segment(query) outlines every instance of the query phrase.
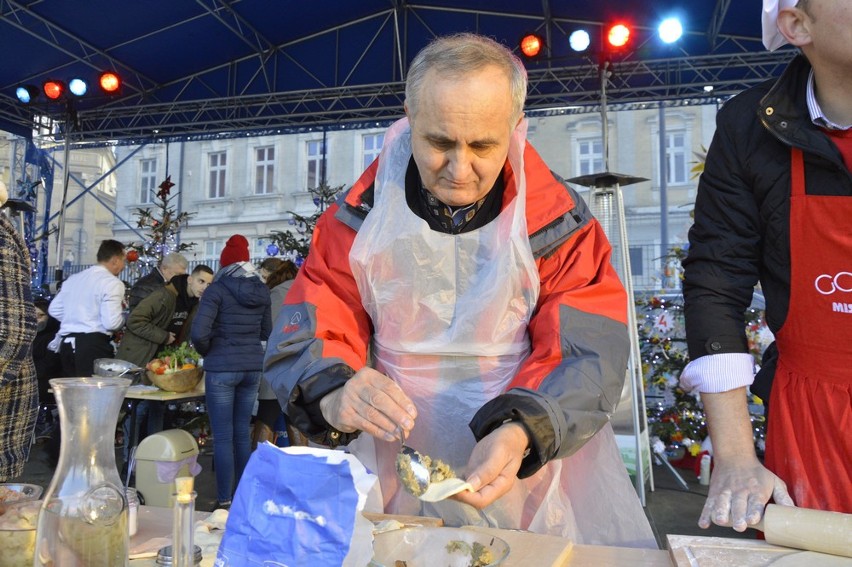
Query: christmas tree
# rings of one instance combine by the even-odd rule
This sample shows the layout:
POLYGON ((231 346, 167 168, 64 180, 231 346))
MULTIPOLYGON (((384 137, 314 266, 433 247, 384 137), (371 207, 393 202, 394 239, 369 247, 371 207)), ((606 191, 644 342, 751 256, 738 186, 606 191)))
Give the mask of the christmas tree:
POLYGON ((129 243, 127 258, 131 263, 137 276, 142 264, 146 268, 146 272, 161 262, 165 255, 172 252, 182 252, 193 248, 196 244, 192 242, 187 243, 178 241, 180 230, 187 225, 189 220, 195 213, 185 212, 178 212, 172 202, 179 192, 172 193, 172 189, 175 185, 168 175, 159 186, 156 194, 155 207, 151 208, 137 208, 134 214, 137 218, 137 227, 147 231, 145 241, 139 244, 129 243))
MULTIPOLYGON (((699 397, 683 390, 679 384, 680 375, 689 361, 686 342, 682 295, 677 292, 651 294, 636 301, 637 317, 646 399, 648 424, 652 445, 658 439, 664 443, 669 454, 678 457, 685 455, 696 456, 705 449, 708 433, 704 411, 699 397)), ((746 311, 746 333, 752 355, 759 361, 762 351, 773 339, 765 323, 763 311, 754 306, 746 311)), ((762 401, 749 393, 749 409, 753 425, 755 446, 759 455, 763 453, 765 442, 765 423, 762 401)), ((665 264, 679 263, 686 255, 686 249, 676 247, 671 252, 665 264)))
POLYGON ((278 230, 272 231, 264 237, 272 241, 267 248, 267 253, 271 256, 282 255, 290 257, 297 266, 301 266, 308 254, 314 229, 319 218, 328 207, 334 202, 341 191, 346 186, 342 185, 333 188, 323 181, 319 186, 307 189, 317 210, 310 215, 302 215, 292 211, 288 211, 291 216, 289 224, 295 228, 291 230, 278 230))

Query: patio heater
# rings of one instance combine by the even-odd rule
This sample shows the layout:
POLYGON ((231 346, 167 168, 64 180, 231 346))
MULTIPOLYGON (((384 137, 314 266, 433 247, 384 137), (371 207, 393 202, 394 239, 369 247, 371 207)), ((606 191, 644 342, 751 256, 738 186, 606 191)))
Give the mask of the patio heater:
POLYGON ((569 179, 568 182, 590 188, 590 210, 600 223, 612 246, 612 262, 627 292, 627 318, 630 346, 630 353, 625 384, 619 405, 612 418, 613 428, 628 469, 635 463, 634 484, 643 508, 646 504, 645 486, 647 482, 654 490, 651 459, 638 332, 635 309, 633 305, 633 286, 622 192, 621 187, 648 180, 644 178, 611 172, 609 168, 607 104, 606 85, 612 73, 610 61, 605 61, 600 64, 602 137, 604 171, 569 179), (634 456, 633 463, 625 454, 634 456))

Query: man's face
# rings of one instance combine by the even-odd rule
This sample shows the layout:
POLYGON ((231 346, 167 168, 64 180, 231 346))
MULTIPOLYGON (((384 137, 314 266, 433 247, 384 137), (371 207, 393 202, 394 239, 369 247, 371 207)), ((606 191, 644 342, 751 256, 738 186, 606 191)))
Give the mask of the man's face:
POLYGON ((189 276, 188 281, 188 291, 190 296, 193 297, 200 298, 213 279, 213 275, 205 272, 199 272, 189 276))
POLYGON ((113 275, 118 276, 123 270, 125 266, 125 256, 123 251, 121 255, 113 256, 107 263, 106 267, 113 275))
POLYGON ((47 325, 49 318, 48 313, 38 307, 35 308, 36 313, 37 327, 39 331, 43 330, 47 325))
POLYGON ((467 205, 476 202, 487 194, 500 174, 507 156, 510 137, 517 121, 512 120, 512 113, 510 80, 501 69, 491 66, 462 77, 440 77, 436 71, 427 71, 416 108, 405 108, 411 124, 413 156, 425 188, 443 203, 453 206, 467 205))

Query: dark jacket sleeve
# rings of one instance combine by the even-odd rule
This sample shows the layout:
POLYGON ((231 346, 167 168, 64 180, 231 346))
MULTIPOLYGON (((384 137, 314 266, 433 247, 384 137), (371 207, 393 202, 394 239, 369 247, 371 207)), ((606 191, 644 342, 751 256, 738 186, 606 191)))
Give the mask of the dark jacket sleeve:
MULTIPOLYGON (((757 99, 749 97, 726 104, 717 115, 717 129, 707 154, 704 172, 700 177, 694 213, 694 223, 689 232, 688 257, 683 261, 684 273, 683 285, 687 340, 690 359, 694 360, 707 354, 740 353, 749 352, 745 333, 744 316, 759 278, 762 242, 761 211, 752 187, 759 182, 750 171, 754 168, 748 162, 755 153, 748 148, 779 144, 766 135, 756 117, 757 99), (764 144, 757 144, 754 137, 764 135, 764 144)), ((778 145, 778 158, 783 161, 790 148, 778 145)), ((770 171, 764 164, 756 170, 770 171)))
POLYGON ((168 310, 165 304, 165 294, 170 293, 163 287, 145 298, 129 314, 126 327, 135 334, 152 343, 161 345, 166 343, 169 337, 169 333, 164 326, 166 319, 170 319, 171 315, 163 312, 168 310))
POLYGON ((130 311, 134 310, 142 300, 158 289, 164 286, 166 282, 161 275, 157 268, 137 280, 131 288, 129 293, 128 306, 130 311))

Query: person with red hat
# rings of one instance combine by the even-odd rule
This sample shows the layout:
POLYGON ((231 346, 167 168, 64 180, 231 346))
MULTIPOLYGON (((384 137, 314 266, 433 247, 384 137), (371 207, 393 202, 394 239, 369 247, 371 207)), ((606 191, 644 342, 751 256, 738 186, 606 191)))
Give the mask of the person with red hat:
POLYGON ((250 261, 248 239, 238 234, 229 238, 220 256, 220 268, 213 281, 201 297, 190 333, 193 345, 204 358, 206 401, 213 435, 214 455, 217 486, 217 507, 229 508, 234 491, 251 454, 250 422, 260 383, 264 353, 263 341, 268 339, 271 329, 271 307, 269 291, 250 261))
POLYGON ((689 233, 689 256, 683 261, 686 329, 690 359, 680 383, 701 393, 713 446, 715 467, 699 526, 706 528, 713 523, 740 531, 758 523, 770 498, 781 504, 852 513, 852 437, 847 426, 852 418, 852 263, 852 232, 848 229, 852 210, 852 60, 852 4, 847 0, 764 0, 764 43, 771 51, 788 42, 802 51, 790 62, 781 77, 745 91, 726 103, 718 115, 717 128, 698 187, 694 224, 689 233), (766 320, 776 340, 765 352, 756 377, 745 334, 744 315, 758 281, 766 297, 766 320), (768 422, 764 463, 757 458, 746 400, 748 388, 768 402, 768 422))

